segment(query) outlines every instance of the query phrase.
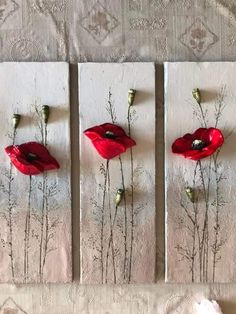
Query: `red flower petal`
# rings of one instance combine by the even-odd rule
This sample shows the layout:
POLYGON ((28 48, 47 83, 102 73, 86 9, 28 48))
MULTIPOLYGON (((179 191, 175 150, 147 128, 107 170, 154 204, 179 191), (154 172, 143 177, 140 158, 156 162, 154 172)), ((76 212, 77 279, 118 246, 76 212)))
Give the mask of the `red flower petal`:
POLYGON ((54 157, 52 157, 46 147, 39 143, 35 142, 29 142, 19 146, 19 148, 24 154, 28 154, 30 153, 35 154, 38 158, 32 162, 33 164, 39 168, 41 168, 44 170, 42 171, 52 170, 60 168, 59 164, 58 163, 54 157))
POLYGON ((108 123, 104 123, 106 124, 102 124, 101 127, 103 128, 104 132, 110 131, 114 133, 117 137, 121 137, 126 136, 126 134, 122 127, 119 126, 114 124, 108 123))
POLYGON ((48 170, 58 169, 60 167, 58 163, 54 157, 52 157, 48 151, 43 145, 36 142, 29 142, 24 144, 16 146, 9 146, 5 148, 6 153, 8 154, 12 162, 17 169, 21 172, 26 175, 36 175, 48 170), (34 155, 36 159, 30 159, 29 156, 34 155))
POLYGON ((92 142, 97 151, 100 155, 101 156, 106 159, 111 159, 125 152, 126 151, 126 147, 123 144, 113 140, 108 139, 105 139, 101 140, 97 140, 92 142))
POLYGON ((194 160, 199 160, 203 158, 207 157, 215 153, 216 150, 224 143, 224 139, 223 135, 219 129, 213 128, 199 128, 192 134, 186 134, 182 137, 175 140, 175 141, 172 145, 172 152, 176 154, 180 154, 186 158, 194 160), (192 144, 194 140, 202 140, 206 145, 205 147, 200 150, 192 149, 192 144))
POLYGON ((101 127, 102 126, 96 126, 92 128, 90 128, 88 129, 83 132, 91 141, 95 141, 94 140, 102 138, 104 133, 105 133, 101 127))
POLYGON ((133 139, 128 136, 126 136, 126 135, 121 138, 123 139, 119 139, 123 144, 124 145, 126 149, 130 148, 136 145, 136 143, 133 139))
POLYGON ((84 134, 89 138, 99 154, 106 159, 111 159, 125 152, 129 148, 137 144, 133 139, 126 135, 125 131, 119 126, 114 124, 106 123, 101 125, 90 128, 84 131, 84 134), (107 131, 114 135, 114 138, 110 138, 106 137, 107 131))
POLYGON ((214 128, 210 128, 209 131, 209 139, 212 144, 212 145, 219 146, 220 146, 224 143, 224 139, 223 135, 219 129, 214 128))
POLYGON ((176 139, 174 143, 172 145, 172 152, 178 154, 183 154, 188 150, 190 150, 192 145, 193 139, 188 136, 191 134, 187 134, 180 138, 176 139))
POLYGON ((104 124, 90 128, 84 131, 84 134, 93 141, 99 138, 104 138, 104 134, 108 131, 112 132, 117 137, 121 137, 126 136, 126 134, 124 130, 120 127, 114 124, 108 123, 106 123, 104 124))

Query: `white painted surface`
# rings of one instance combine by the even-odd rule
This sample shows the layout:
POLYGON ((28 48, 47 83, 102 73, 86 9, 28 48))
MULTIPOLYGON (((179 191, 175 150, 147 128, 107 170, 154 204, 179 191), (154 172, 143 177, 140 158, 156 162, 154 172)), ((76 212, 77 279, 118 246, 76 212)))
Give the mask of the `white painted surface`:
POLYGON ((42 205, 43 195, 42 191, 43 175, 32 176, 31 211, 28 251, 29 266, 27 279, 24 278, 24 249, 25 237, 24 232, 29 193, 29 177, 22 174, 13 166, 12 178, 11 199, 14 203, 12 211, 13 245, 13 263, 15 275, 14 281, 18 283, 27 282, 69 282, 72 276, 71 259, 71 223, 70 148, 69 73, 68 63, 0 63, 0 70, 0 180, 2 187, 0 194, 0 223, 1 227, 0 234, 1 238, 0 251, 0 282, 13 282, 12 278, 9 251, 9 215, 7 191, 9 182, 9 170, 10 160, 4 151, 4 147, 12 144, 12 139, 7 135, 12 133, 12 116, 14 112, 22 115, 15 139, 15 145, 30 141, 43 141, 38 126, 39 120, 35 111, 35 105, 40 111, 42 105, 50 105, 50 114, 47 129, 47 147, 52 155, 56 158, 60 165, 60 170, 47 172, 47 186, 44 199, 48 202, 48 223, 46 223, 46 215, 44 215, 43 232, 43 247, 47 236, 48 241, 47 252, 43 269, 43 276, 39 277, 39 259, 41 232, 42 205), (48 224, 48 233, 45 231, 48 224))
POLYGON ((165 68, 166 77, 165 86, 165 121, 166 195, 166 279, 171 282, 192 282, 191 258, 194 254, 193 282, 234 282, 236 278, 235 248, 235 194, 236 190, 235 183, 235 103, 236 95, 235 91, 236 69, 236 64, 227 62, 211 63, 166 63, 165 68), (199 88, 202 95, 202 108, 206 118, 207 127, 215 127, 217 111, 221 108, 217 127, 223 131, 225 142, 214 164, 214 159, 209 157, 202 160, 202 168, 206 189, 208 190, 208 178, 210 178, 208 202, 205 200, 200 168, 197 166, 195 181, 195 189, 198 193, 196 226, 200 234, 200 243, 202 243, 206 209, 208 203, 208 217, 205 235, 206 243, 205 259, 200 266, 198 237, 196 232, 195 250, 193 255, 193 224, 189 217, 195 218, 195 208, 188 200, 185 191, 186 186, 193 186, 195 162, 173 154, 171 150, 171 146, 175 139, 182 136, 186 133, 191 133, 203 125, 199 106, 192 96, 193 88, 199 88), (205 262, 205 274, 201 277, 200 270, 203 266, 205 262), (215 222, 218 214, 218 224, 215 222))
POLYGON ((96 64, 79 64, 79 95, 80 117, 80 164, 81 186, 81 278, 82 283, 106 283, 153 282, 155 278, 155 154, 155 69, 153 63, 96 64), (100 167, 106 167, 106 160, 102 159, 93 147, 90 141, 82 132, 86 129, 104 123, 111 122, 111 116, 106 109, 110 90, 112 105, 115 111, 116 119, 115 123, 121 126, 128 132, 128 124, 127 120, 128 110, 128 91, 131 87, 137 91, 135 99, 131 112, 133 119, 131 127, 131 137, 138 143, 133 149, 134 173, 134 199, 133 254, 131 254, 132 223, 131 176, 130 150, 121 155, 122 167, 124 176, 126 195, 126 207, 124 201, 118 210, 113 230, 114 235, 115 267, 113 268, 112 252, 108 250, 110 233, 110 218, 109 197, 111 204, 111 216, 113 221, 115 214, 115 197, 117 189, 122 188, 122 180, 120 161, 118 157, 109 161, 110 175, 110 191, 106 188, 104 209, 102 205, 102 201, 104 186, 104 176, 100 171, 100 167), (101 225, 105 225, 102 232, 101 225), (100 238, 103 233, 103 242, 100 238), (125 246, 128 250, 125 255, 125 246))

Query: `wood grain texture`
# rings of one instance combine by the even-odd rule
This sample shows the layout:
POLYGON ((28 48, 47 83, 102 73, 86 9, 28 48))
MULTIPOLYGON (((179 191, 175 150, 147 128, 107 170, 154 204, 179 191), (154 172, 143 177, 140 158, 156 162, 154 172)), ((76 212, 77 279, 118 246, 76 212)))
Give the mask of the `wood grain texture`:
POLYGON ((31 282, 66 282, 71 281, 72 274, 71 259, 71 214, 70 169, 69 80, 68 63, 1 63, 0 68, 0 132, 1 142, 0 157, 1 161, 0 168, 0 222, 1 226, 0 233, 0 282, 26 283, 31 282), (5 146, 14 144, 18 145, 29 141, 36 141, 45 145, 53 156, 57 159, 60 165, 60 169, 55 171, 49 171, 39 175, 28 176, 21 173, 10 163, 10 159, 4 151, 5 146), (48 123, 44 124, 41 113, 43 105, 49 105, 50 113, 48 123), (15 112, 22 116, 15 133, 12 124, 12 116, 15 112))
POLYGON ((155 277, 155 158, 155 72, 153 63, 127 64, 89 64, 79 65, 79 94, 80 116, 80 164, 81 186, 81 282, 86 283, 114 283, 153 282, 155 277), (87 128, 108 122, 112 122, 122 126, 131 137, 136 141, 137 145, 131 150, 129 149, 124 153, 108 162, 100 157, 88 139, 82 132, 87 128), (134 104, 128 112, 128 92, 130 88, 137 90, 134 104), (118 189, 125 189, 124 198, 119 208, 115 206, 115 197, 118 189))
POLYGON ((236 266, 234 257, 235 247, 235 235, 233 231, 235 227, 235 144, 235 120, 234 116, 236 95, 234 86, 236 77, 235 73, 236 63, 218 63, 166 63, 165 68, 166 79, 165 84, 165 90, 166 168, 166 280, 172 282, 234 282, 236 278, 236 266), (196 162, 171 153, 171 146, 175 139, 187 133, 193 133, 197 128, 206 126, 219 128, 223 132, 225 139, 223 146, 213 155, 196 162), (193 88, 199 88, 202 96, 202 102, 200 106, 192 96, 193 88), (194 195, 193 203, 186 194, 186 187, 192 187, 194 195))

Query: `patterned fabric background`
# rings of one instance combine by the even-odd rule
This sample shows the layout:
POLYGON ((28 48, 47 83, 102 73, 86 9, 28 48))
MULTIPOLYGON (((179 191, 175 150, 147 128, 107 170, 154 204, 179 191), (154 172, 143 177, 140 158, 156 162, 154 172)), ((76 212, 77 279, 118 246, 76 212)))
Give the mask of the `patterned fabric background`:
MULTIPOLYGON (((74 64, 78 62, 95 61, 121 62, 126 61, 154 61, 159 64, 165 61, 205 61, 236 60, 236 4, 234 0, 86 0, 0 0, 0 61, 69 61, 74 64)), ((194 313, 194 304, 205 296, 218 300, 226 314, 234 314, 236 310, 236 285, 169 285, 163 284, 164 272, 164 242, 163 151, 163 66, 157 66, 157 95, 158 113, 157 130, 158 134, 157 169, 159 181, 157 182, 158 212, 157 230, 158 234, 157 285, 119 286, 79 286, 79 248, 77 244, 79 237, 79 202, 75 188, 79 183, 78 165, 75 161, 78 155, 77 67, 71 65, 71 82, 72 126, 74 131, 72 135, 73 193, 74 267, 75 283, 69 285, 23 286, 0 285, 0 313, 9 314, 26 314, 119 313, 150 313, 171 314, 175 313, 186 314, 194 313)))

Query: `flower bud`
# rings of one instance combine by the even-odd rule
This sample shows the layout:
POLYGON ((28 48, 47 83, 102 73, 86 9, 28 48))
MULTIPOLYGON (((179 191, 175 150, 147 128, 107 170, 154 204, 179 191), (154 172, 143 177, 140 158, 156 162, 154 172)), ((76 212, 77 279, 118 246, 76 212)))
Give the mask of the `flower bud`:
POLYGON ((132 106, 134 102, 136 91, 137 90, 131 89, 128 91, 128 102, 129 106, 132 106))
POLYGON ((21 115, 17 114, 13 114, 12 121, 13 128, 16 129, 18 127, 21 117, 21 115))
POLYGON ((193 97, 197 102, 199 105, 201 102, 201 94, 199 89, 197 88, 195 89, 193 89, 192 93, 193 97))
POLYGON ((193 204, 195 200, 194 197, 194 189, 191 187, 186 187, 185 190, 187 196, 189 200, 190 200, 193 204))
POLYGON ((124 190, 122 189, 118 189, 116 195, 115 200, 116 206, 117 208, 120 204, 124 196, 124 190))
POLYGON ((49 118, 50 110, 49 106, 47 105, 43 105, 42 108, 42 117, 44 122, 47 123, 49 118))

